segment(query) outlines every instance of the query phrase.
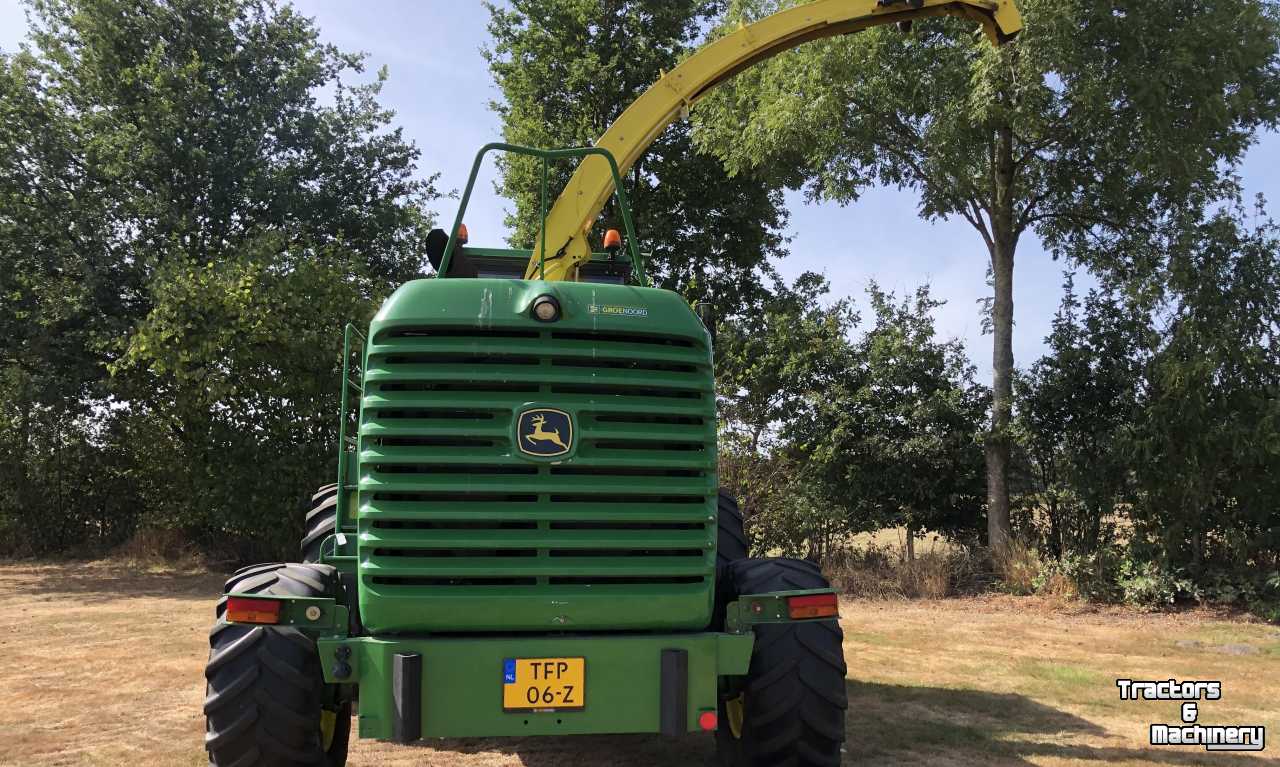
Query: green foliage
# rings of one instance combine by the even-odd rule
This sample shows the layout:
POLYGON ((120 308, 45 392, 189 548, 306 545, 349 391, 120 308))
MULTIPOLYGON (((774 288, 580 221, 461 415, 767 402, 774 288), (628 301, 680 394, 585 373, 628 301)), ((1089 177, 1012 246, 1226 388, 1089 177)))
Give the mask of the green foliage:
MULTIPOLYGON (((603 3, 593 0, 517 0, 503 6, 489 5, 492 43, 485 53, 503 98, 492 106, 502 119, 504 139, 513 143, 545 147, 591 145, 635 98, 690 51, 719 4, 705 0, 625 0, 603 3)), ((744 314, 762 303, 773 275, 771 260, 786 255, 781 231, 787 222, 780 191, 748 173, 731 179, 716 158, 693 150, 689 125, 678 122, 663 133, 635 166, 626 182, 642 250, 653 254, 648 263, 656 284, 717 305, 721 317, 744 314)), ((528 157, 503 158, 500 191, 516 203, 508 218, 515 246, 531 247, 540 225, 540 163, 528 157)), ((552 167, 548 205, 568 180, 572 166, 552 167)), ((596 230, 623 227, 611 202, 596 230)))
POLYGON ((825 278, 806 272, 791 287, 781 287, 778 298, 756 313, 722 325, 717 339, 716 362, 720 432, 720 482, 740 499, 754 548, 761 552, 779 550, 791 555, 816 555, 829 549, 847 530, 842 507, 823 494, 814 492, 803 476, 807 456, 794 440, 794 431, 814 412, 814 406, 838 380, 857 365, 854 350, 846 338, 858 320, 849 301, 838 301, 827 307, 820 302, 829 290, 825 278))
POLYGON ((987 407, 986 391, 972 381, 974 372, 959 341, 937 341, 933 311, 940 305, 924 286, 902 302, 872 284, 868 293, 875 320, 868 332, 853 346, 858 365, 841 376, 812 402, 813 416, 794 428, 810 460, 808 471, 847 512, 853 529, 872 530, 900 525, 913 534, 929 530, 957 536, 975 532, 981 525, 983 488, 982 453, 977 438, 987 407))
POLYGON ((1080 301, 1068 277, 1064 298, 1047 341, 1051 354, 1037 361, 1017 382, 1017 434, 1026 459, 1029 491, 1020 500, 1025 504, 1021 534, 1038 542, 1049 556, 1090 555, 1115 538, 1117 504, 1132 498, 1130 463, 1124 449, 1138 411, 1138 383, 1149 343, 1145 316, 1094 291, 1080 301))
POLYGON ((1169 571, 1161 568, 1157 563, 1148 561, 1138 562, 1126 560, 1118 582, 1127 603, 1152 609, 1168 608, 1180 601, 1192 598, 1195 591, 1195 582, 1182 570, 1169 571))
POLYGON ((1140 500, 1134 511, 1136 545, 1152 546, 1169 565, 1201 569, 1213 561, 1273 565, 1280 552, 1280 329, 1280 230, 1257 210, 1251 218, 1242 209, 1221 212, 1169 242, 1151 294, 1153 321, 1163 328, 1144 379, 1146 413, 1135 429, 1132 455, 1140 500))
POLYGON ((826 307, 820 302, 830 289, 824 277, 807 272, 760 312, 723 325, 716 341, 719 408, 728 433, 744 440, 752 451, 769 446, 780 436, 776 427, 794 422, 801 411, 812 406, 821 399, 826 391, 856 365, 854 350, 846 338, 859 320, 849 300, 839 300, 826 307))
POLYGON ((1120 601, 1124 596, 1124 588, 1121 583, 1122 572, 1127 565, 1123 551, 1113 545, 1105 545, 1085 553, 1067 553, 1055 559, 1045 559, 1033 585, 1038 592, 1047 587, 1055 576, 1063 578, 1070 583, 1076 594, 1088 601, 1106 603, 1120 601))
POLYGON ((1218 211, 1199 224, 1167 227, 1158 246, 1145 254, 1146 267, 1129 279, 1109 279, 1081 305, 1069 291, 1050 339, 1051 355, 1038 362, 1024 381, 1020 425, 1033 480, 1027 521, 1051 554, 1086 555, 1120 543, 1126 550, 1124 567, 1115 580, 1125 599, 1150 606, 1185 600, 1212 600, 1253 606, 1271 604, 1266 577, 1280 569, 1280 397, 1280 230, 1261 213, 1234 206, 1218 211))
POLYGON ((721 423, 721 483, 743 499, 750 533, 757 550, 825 558, 845 545, 850 533, 902 525, 917 534, 930 529, 956 537, 969 535, 981 524, 981 448, 976 438, 986 407, 986 392, 972 382, 973 372, 957 342, 938 342, 932 313, 939 305, 924 287, 903 302, 873 286, 868 291, 875 322, 853 342, 849 338, 859 321, 847 299, 823 307, 827 283, 815 275, 804 275, 758 316, 745 318, 722 329, 717 354, 721 423))
MULTIPOLYGON (((1026 27, 1015 45, 994 49, 965 22, 938 19, 916 23, 908 35, 891 26, 809 44, 748 69, 697 109, 697 142, 723 159, 732 171, 763 169, 791 187, 806 183, 811 197, 850 201, 869 185, 883 184, 914 189, 921 194, 921 215, 927 218, 963 217, 990 241, 999 225, 994 150, 1000 129, 1009 128, 1013 135, 1012 233, 1015 238, 1032 227, 1056 248, 1110 231, 1118 237, 1134 224, 1163 219, 1170 205, 1214 197, 1232 181, 1219 168, 1239 162, 1259 126, 1275 125, 1280 112, 1280 33, 1275 8, 1263 0, 1142 0, 1117 11, 1111 2, 1020 1, 1026 27)), ((736 0, 727 14, 726 28, 793 3, 770 0, 736 0)))
POLYGON ((1125 602, 1149 609, 1167 609, 1184 603, 1201 603, 1228 606, 1249 611, 1267 620, 1276 621, 1280 616, 1280 573, 1262 573, 1235 568, 1194 571, 1187 568, 1168 568, 1155 562, 1125 559, 1115 581, 1125 602))
MULTIPOLYGON (((1027 27, 1014 44, 994 49, 965 22, 948 19, 918 21, 908 35, 891 26, 806 45, 747 69, 697 107, 695 140, 735 172, 749 172, 791 187, 805 187, 811 198, 852 202, 868 186, 885 185, 917 191, 922 218, 965 219, 975 230, 986 251, 974 266, 991 270, 993 293, 990 308, 994 349, 991 424, 986 441, 992 545, 1009 538, 1006 481, 1010 457, 1013 365, 1013 270, 1019 241, 1027 233, 1038 235, 1053 253, 1107 270, 1130 271, 1145 266, 1141 257, 1174 212, 1193 224, 1210 203, 1230 193, 1236 181, 1228 171, 1239 162, 1259 127, 1276 125, 1280 112, 1280 16, 1268 0, 1139 0, 1118 8, 1108 1, 1020 0, 1027 27)), ((800 0, 734 0, 721 29, 729 29, 800 0)))
POLYGON ((423 206, 436 195, 431 181, 416 178, 417 153, 376 100, 386 74, 354 87, 345 80, 362 72, 361 59, 319 42, 312 22, 269 0, 152 3, 129 0, 31 0, 31 47, 0 61, 0 290, 6 296, 0 318, 7 340, 0 377, 5 393, 0 425, 7 494, 0 499, 0 525, 16 533, 5 546, 35 552, 65 548, 57 530, 66 528, 68 541, 120 542, 139 524, 179 529, 214 551, 240 557, 266 557, 291 550, 298 527, 297 496, 332 476, 341 324, 368 319, 381 295, 422 270, 421 243, 432 219, 423 206))

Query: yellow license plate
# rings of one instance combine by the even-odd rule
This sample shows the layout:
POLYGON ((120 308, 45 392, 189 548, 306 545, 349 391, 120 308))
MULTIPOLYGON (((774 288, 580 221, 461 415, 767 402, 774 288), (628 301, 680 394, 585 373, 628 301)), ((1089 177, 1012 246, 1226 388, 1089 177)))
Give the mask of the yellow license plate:
POLYGON ((507 711, 549 711, 585 708, 585 657, 570 658, 510 658, 504 660, 503 677, 503 708, 507 711))

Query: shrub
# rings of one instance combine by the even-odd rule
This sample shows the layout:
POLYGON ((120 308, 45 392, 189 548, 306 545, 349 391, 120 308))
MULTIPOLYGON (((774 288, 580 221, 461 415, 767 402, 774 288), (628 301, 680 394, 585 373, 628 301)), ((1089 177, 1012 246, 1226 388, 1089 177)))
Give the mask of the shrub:
POLYGON ((1107 603, 1119 601, 1123 598, 1123 590, 1119 583, 1122 559, 1119 552, 1113 548, 1104 548, 1090 554, 1073 554, 1044 561, 1034 579, 1034 592, 1047 594, 1078 597, 1089 601, 1107 603))
POLYGON ((899 588, 907 598, 941 599, 952 593, 952 568, 950 559, 942 552, 932 551, 919 556, 915 560, 901 562, 897 570, 899 588))
POLYGON ((1137 606, 1152 609, 1165 608, 1197 596, 1197 590, 1193 581, 1180 569, 1170 571, 1162 568, 1158 564, 1151 562, 1137 562, 1127 559, 1122 564, 1119 582, 1125 602, 1137 606))
POLYGON ((989 589, 995 580, 989 561, 972 547, 956 546, 934 548, 920 554, 913 560, 905 560, 899 548, 871 543, 864 547, 840 549, 823 560, 823 569, 836 589, 850 596, 873 599, 936 599, 963 594, 978 593, 989 589))
POLYGON ((1020 541, 1013 541, 1010 545, 994 554, 995 569, 1005 589, 1011 593, 1018 595, 1030 595, 1036 590, 1036 579, 1040 572, 1042 565, 1036 549, 1020 541))
POLYGON ((832 586, 843 593, 854 597, 874 599, 887 599, 900 598, 904 596, 897 582, 895 562, 898 558, 888 547, 881 547, 872 543, 863 548, 852 547, 840 549, 830 553, 823 559, 823 570, 831 582, 832 586))

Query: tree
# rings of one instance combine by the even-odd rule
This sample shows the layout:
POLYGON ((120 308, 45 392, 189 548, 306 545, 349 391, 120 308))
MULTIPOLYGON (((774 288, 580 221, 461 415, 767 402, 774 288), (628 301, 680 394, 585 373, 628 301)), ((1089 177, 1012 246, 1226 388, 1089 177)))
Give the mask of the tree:
MULTIPOLYGON (((294 511, 298 495, 331 476, 336 426, 340 332, 343 322, 367 320, 382 295, 423 270, 422 240, 431 222, 432 180, 416 177, 417 150, 390 123, 392 115, 376 101, 386 72, 364 85, 345 82, 362 72, 361 59, 321 43, 312 22, 270 0, 32 0, 30 49, 5 59, 0 134, 0 231, 6 295, 0 326, 20 328, 19 343, 5 357, 6 381, 28 382, 44 363, 68 382, 43 394, 32 384, 25 413, 65 413, 59 420, 91 450, 114 457, 147 524, 184 529, 200 542, 238 556, 268 556, 291 550, 300 521, 294 511), (52 344, 38 339, 51 331, 63 333, 52 344)), ((32 444, 20 413, 7 427, 14 463, 26 462, 32 444)), ((0 516, 31 515, 48 502, 35 498, 0 516)), ((99 479, 82 473, 72 479, 88 484, 99 479)))
POLYGON ((902 303, 873 285, 868 292, 876 322, 854 341, 849 340, 859 320, 847 298, 823 306, 828 284, 818 275, 804 274, 761 314, 733 321, 720 333, 717 362, 721 484, 744 500, 749 532, 756 548, 821 559, 845 543, 850 533, 901 525, 909 530, 909 545, 926 529, 962 537, 981 521, 982 456, 977 434, 988 403, 958 342, 937 340, 932 311, 939 305, 924 287, 902 303))
MULTIPOLYGON (((492 45, 485 51, 503 99, 492 106, 502 119, 505 140, 544 148, 592 144, 630 103, 689 51, 719 4, 710 0, 515 0, 507 8, 488 4, 492 45)), ((716 158, 693 150, 689 126, 679 122, 663 133, 630 172, 626 187, 643 250, 653 254, 648 262, 655 284, 716 303, 722 316, 730 316, 760 305, 774 276, 770 260, 786 255, 781 230, 787 221, 780 191, 748 173, 731 179, 716 158)), ((500 160, 503 177, 498 189, 516 203, 508 218, 514 247, 531 247, 539 228, 540 162, 515 156, 500 160)), ((568 181, 572 166, 553 166, 550 187, 552 196, 568 181)), ((599 227, 623 228, 611 201, 599 227)))
POLYGON ((1035 532, 1045 552, 1055 558, 1074 555, 1089 556, 1114 542, 1119 505, 1133 502, 1132 471, 1129 448, 1133 427, 1139 420, 1143 373, 1155 336, 1146 312, 1118 299, 1114 290, 1093 290, 1081 301, 1068 277, 1062 302, 1047 341, 1050 351, 1017 380, 1016 432, 1030 467, 1030 518, 1027 532, 1035 532))
POLYGON ((759 551, 776 550, 819 558, 847 528, 839 505, 804 482, 805 452, 793 437, 812 417, 825 392, 858 365, 848 336, 858 319, 849 300, 839 300, 826 307, 822 302, 829 289, 825 279, 811 272, 801 275, 792 286, 780 286, 779 295, 760 312, 722 324, 716 343, 717 400, 720 419, 719 470, 720 485, 733 493, 742 505, 749 535, 759 551))
POLYGON ((1190 231, 1179 231, 1168 245, 1150 305, 1150 324, 1159 331, 1145 371, 1144 413, 1134 430, 1131 457, 1139 497, 1133 511, 1136 540, 1150 547, 1163 568, 1185 567, 1200 575, 1209 567, 1250 568, 1256 573, 1280 571, 1280 229, 1258 209, 1251 217, 1241 209, 1221 210, 1190 231))
POLYGON ((1107 279, 1081 303, 1069 289, 1049 340, 1050 354, 1036 363, 1020 385, 1019 428, 1037 475, 1036 494, 1045 528, 1041 541, 1050 555, 1093 557, 1122 544, 1128 549, 1126 588, 1169 599, 1190 588, 1229 601, 1253 601, 1280 582, 1280 430, 1280 230, 1259 209, 1249 216, 1239 204, 1218 210, 1192 227, 1180 222, 1162 229, 1156 246, 1143 255, 1148 267, 1143 276, 1107 279))
POLYGON ((131 529, 132 506, 128 492, 114 492, 121 454, 95 447, 87 421, 109 395, 106 383, 107 346, 125 330, 134 292, 126 287, 128 265, 112 255, 111 203, 95 176, 82 162, 91 147, 78 119, 48 98, 38 59, 28 52, 0 55, 0 336, 0 475, 0 535, 24 553, 43 553, 83 542, 116 542, 131 529))
MULTIPOLYGON (((1008 473, 1012 398, 1013 269, 1019 242, 1033 232, 1055 253, 1101 269, 1143 269, 1143 262, 1118 262, 1112 255, 1143 252, 1137 245, 1171 214, 1191 217, 1233 186, 1228 170, 1239 161, 1258 127, 1276 125, 1280 104, 1276 8, 1263 0, 1139 0, 1120 7, 1104 1, 1020 0, 1027 28, 1015 44, 994 50, 967 25, 939 19, 916 24, 909 36, 888 28, 810 44, 749 69, 695 110, 697 143, 723 159, 731 172, 763 173, 774 183, 806 187, 811 198, 851 202, 869 185, 884 184, 918 191, 925 219, 961 217, 975 228, 984 244, 992 282, 993 406, 986 444, 989 543, 1001 547, 1009 537, 1008 473)), ((777 8, 775 0, 740 0, 732 4, 726 23, 752 19, 777 8)))
POLYGON ((913 558, 915 536, 927 530, 959 537, 976 530, 982 517, 982 455, 978 437, 987 406, 987 392, 973 381, 974 371, 958 341, 938 341, 932 311, 942 304, 931 298, 929 288, 922 287, 902 302, 872 284, 867 291, 876 322, 853 347, 858 363, 815 399, 814 417, 796 428, 810 458, 810 477, 826 487, 827 496, 843 500, 850 530, 874 530, 893 525, 907 529, 907 557, 913 558))

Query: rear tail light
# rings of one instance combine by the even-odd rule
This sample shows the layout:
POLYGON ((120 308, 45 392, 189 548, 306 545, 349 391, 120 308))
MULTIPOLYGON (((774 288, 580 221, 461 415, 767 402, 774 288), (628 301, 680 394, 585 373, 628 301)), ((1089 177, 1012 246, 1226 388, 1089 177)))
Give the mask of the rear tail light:
POLYGON ((835 593, 787 597, 790 619, 802 619, 832 617, 838 617, 838 599, 835 593))
POLYGON ((275 624, 279 623, 282 602, 277 600, 257 599, 228 596, 225 615, 227 621, 241 623, 275 624))
POLYGON ((717 728, 718 722, 717 712, 712 710, 704 710, 699 714, 698 721, 700 729, 704 731, 713 731, 717 728))

